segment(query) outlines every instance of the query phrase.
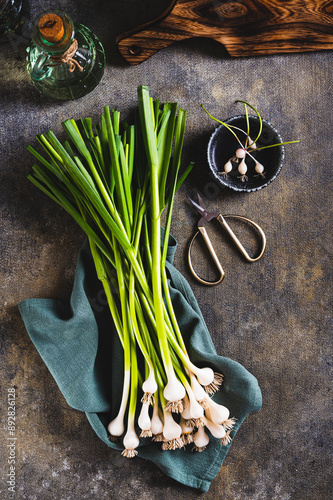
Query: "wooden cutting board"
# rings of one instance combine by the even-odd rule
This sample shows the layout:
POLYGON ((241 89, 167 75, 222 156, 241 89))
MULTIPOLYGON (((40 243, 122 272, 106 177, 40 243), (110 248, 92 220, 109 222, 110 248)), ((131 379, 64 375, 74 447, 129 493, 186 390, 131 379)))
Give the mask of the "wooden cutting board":
POLYGON ((224 0, 172 0, 170 7, 158 18, 131 31, 118 36, 116 41, 119 50, 125 60, 131 65, 136 65, 144 61, 158 51, 180 40, 196 37, 205 37, 213 39, 223 44, 230 56, 251 56, 333 49, 333 0, 244 0, 240 1, 224 0))

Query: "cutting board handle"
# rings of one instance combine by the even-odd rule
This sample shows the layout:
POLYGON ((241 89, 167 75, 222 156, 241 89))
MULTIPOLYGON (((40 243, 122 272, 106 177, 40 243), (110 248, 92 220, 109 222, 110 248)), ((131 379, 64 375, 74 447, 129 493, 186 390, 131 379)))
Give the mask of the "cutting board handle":
POLYGON ((149 22, 139 26, 132 30, 119 35, 116 40, 118 49, 123 58, 131 65, 136 65, 141 63, 146 60, 158 51, 178 41, 189 37, 188 33, 175 33, 175 27, 172 12, 178 0, 172 0, 170 5, 161 15, 149 22))

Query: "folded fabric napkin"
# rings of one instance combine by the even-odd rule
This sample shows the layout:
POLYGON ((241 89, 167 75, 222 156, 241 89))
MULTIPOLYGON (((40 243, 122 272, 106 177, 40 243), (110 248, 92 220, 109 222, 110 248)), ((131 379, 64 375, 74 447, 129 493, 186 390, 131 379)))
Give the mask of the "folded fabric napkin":
MULTIPOLYGON (((107 425, 117 414, 121 397, 123 376, 123 358, 122 349, 109 312, 101 284, 97 279, 87 240, 79 253, 73 288, 70 300, 28 299, 18 305, 22 317, 30 337, 69 405, 78 410, 85 412, 88 420, 99 438, 109 447, 122 450, 122 443, 110 442, 107 431, 107 425)), ((217 355, 205 322, 189 284, 172 264, 177 245, 175 240, 170 236, 167 268, 172 299, 181 330, 192 361, 199 366, 209 366, 224 376, 222 387, 214 396, 215 401, 226 406, 230 411, 230 416, 238 419, 229 437, 233 438, 248 413, 260 410, 262 402, 261 392, 256 379, 240 364, 227 358, 217 355)), ((206 492, 219 471, 230 445, 222 446, 219 440, 210 436, 210 443, 204 451, 199 453, 191 452, 190 447, 172 451, 161 451, 160 445, 146 438, 141 440, 137 456, 152 461, 167 475, 179 482, 206 492)))

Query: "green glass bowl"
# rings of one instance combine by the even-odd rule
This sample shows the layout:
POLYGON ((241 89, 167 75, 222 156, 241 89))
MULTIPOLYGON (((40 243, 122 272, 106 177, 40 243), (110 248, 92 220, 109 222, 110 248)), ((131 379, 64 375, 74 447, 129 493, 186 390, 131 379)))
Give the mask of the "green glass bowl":
MULTIPOLYGON (((233 134, 223 125, 221 125, 215 129, 210 138, 208 146, 208 162, 210 170, 215 180, 221 185, 237 191, 246 192, 250 192, 257 191, 267 186, 274 180, 280 172, 284 161, 284 146, 281 145, 255 152, 251 152, 252 156, 264 166, 264 176, 258 175, 255 171, 255 161, 248 155, 246 155, 246 162, 248 169, 246 173, 246 179, 242 179, 237 167, 237 163, 233 163, 233 168, 231 172, 223 176, 224 166, 230 158, 234 157, 236 151, 240 146, 233 134)), ((262 120, 262 131, 260 137, 256 143, 257 148, 273 144, 283 142, 279 134, 272 125, 265 120, 262 120)), ((243 145, 246 137, 246 115, 240 115, 225 120, 225 123, 238 127, 244 131, 245 133, 235 130, 243 145)), ((250 136, 254 141, 259 131, 259 119, 254 116, 249 116, 250 132, 250 136)))

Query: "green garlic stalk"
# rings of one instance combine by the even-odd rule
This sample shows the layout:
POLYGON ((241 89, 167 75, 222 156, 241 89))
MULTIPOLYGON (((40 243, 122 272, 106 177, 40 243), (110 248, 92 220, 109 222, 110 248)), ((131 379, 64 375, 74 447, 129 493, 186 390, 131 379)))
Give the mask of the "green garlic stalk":
MULTIPOLYGON (((119 408, 115 410, 107 429, 111 439, 123 439, 123 456, 135 457, 141 438, 152 436, 153 440, 162 443, 162 449, 171 450, 176 449, 205 436, 200 429, 195 435, 195 428, 205 427, 224 439, 223 444, 228 444, 234 421, 229 418, 229 411, 213 402, 211 395, 218 389, 223 377, 208 367, 197 367, 191 360, 186 348, 171 299, 166 268, 166 258, 175 193, 192 169, 193 162, 179 176, 187 113, 174 103, 160 104, 158 100, 153 101, 146 86, 139 86, 138 91, 138 107, 133 124, 120 121, 120 111, 105 107, 95 128, 90 118, 64 121, 63 125, 67 138, 62 144, 52 131, 36 136, 44 155, 28 145, 29 150, 37 160, 28 179, 71 215, 87 235, 97 275, 105 292, 109 309, 123 349, 124 367, 122 395, 119 408), (167 205, 167 210, 164 234, 164 242, 161 247, 161 215, 167 205)), ((196 449, 200 452, 204 447, 197 444, 196 449)))

